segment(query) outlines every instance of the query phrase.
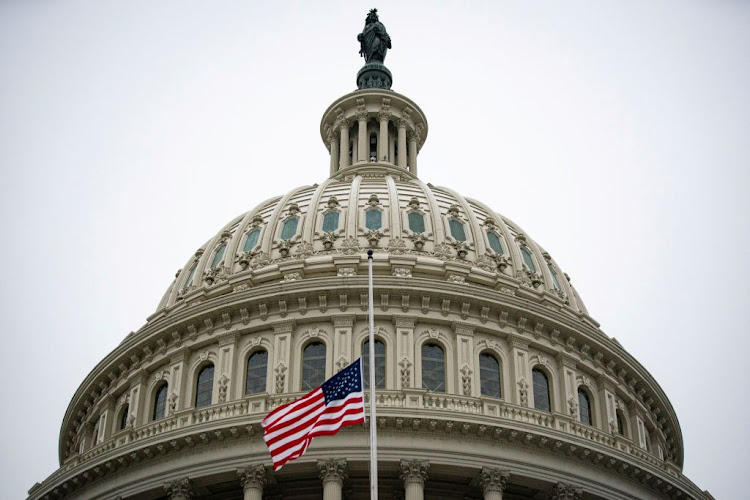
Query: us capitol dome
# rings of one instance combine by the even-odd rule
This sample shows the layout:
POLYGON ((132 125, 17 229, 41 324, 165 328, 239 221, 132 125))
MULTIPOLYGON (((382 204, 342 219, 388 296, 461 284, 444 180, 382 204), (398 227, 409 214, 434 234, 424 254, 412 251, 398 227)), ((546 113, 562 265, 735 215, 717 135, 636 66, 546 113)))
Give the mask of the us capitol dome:
POLYGON ((60 469, 30 490, 30 499, 320 499, 369 499, 369 454, 367 425, 377 425, 381 499, 711 499, 682 474, 683 442, 678 419, 665 393, 642 365, 600 329, 558 262, 518 224, 493 211, 492 204, 468 198, 446 187, 433 186, 418 177, 419 153, 430 132, 424 111, 412 100, 390 89, 393 78, 383 63, 391 39, 373 11, 359 40, 366 63, 357 76, 358 90, 338 98, 325 110, 320 125, 321 139, 330 153, 329 178, 273 197, 225 224, 187 259, 145 325, 127 337, 90 372, 75 393, 63 418, 59 442, 60 469), (274 473, 259 423, 271 409, 302 396, 363 354, 365 370, 369 367, 367 250, 373 250, 377 421, 343 429, 337 436, 317 438, 304 456, 274 473))

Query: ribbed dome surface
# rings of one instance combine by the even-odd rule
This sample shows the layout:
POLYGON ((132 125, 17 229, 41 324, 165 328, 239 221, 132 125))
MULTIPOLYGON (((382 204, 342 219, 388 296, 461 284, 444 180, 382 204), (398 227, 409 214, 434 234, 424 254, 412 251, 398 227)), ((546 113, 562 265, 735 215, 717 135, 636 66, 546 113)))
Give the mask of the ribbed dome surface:
POLYGON ((358 256, 364 265, 366 249, 373 249, 378 262, 390 261, 393 275, 412 273, 444 280, 469 282, 496 288, 524 286, 540 295, 561 301, 577 313, 587 313, 583 303, 551 256, 516 224, 491 210, 488 205, 465 197, 447 188, 426 184, 415 178, 404 179, 395 168, 373 163, 372 170, 357 173, 340 180, 332 177, 318 185, 300 187, 282 196, 270 199, 229 222, 187 261, 159 305, 159 310, 175 305, 201 287, 215 287, 230 281, 235 285, 245 281, 249 285, 277 278, 281 266, 282 280, 306 276, 356 274, 357 262, 350 259, 358 256), (295 263, 294 271, 284 272, 283 268, 295 263), (350 258, 344 266, 339 263, 341 256, 350 258))

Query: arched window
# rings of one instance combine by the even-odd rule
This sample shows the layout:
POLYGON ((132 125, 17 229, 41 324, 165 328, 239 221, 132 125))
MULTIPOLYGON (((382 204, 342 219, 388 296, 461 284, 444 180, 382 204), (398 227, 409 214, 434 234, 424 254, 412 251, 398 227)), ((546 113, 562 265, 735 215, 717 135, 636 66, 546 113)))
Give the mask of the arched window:
POLYGON ((196 387, 195 407, 198 408, 211 405, 212 399, 213 382, 214 374, 214 365, 210 364, 202 368, 198 376, 196 387))
POLYGON ((651 442, 650 433, 647 427, 644 424, 644 436, 645 448, 647 452, 651 452, 651 442))
POLYGON ((287 240, 293 237, 296 233, 299 219, 296 217, 288 219, 284 222, 281 234, 281 240, 287 240))
POLYGON ((534 263, 533 258, 530 252, 526 246, 522 245, 521 244, 520 249, 524 262, 531 272, 537 273, 537 269, 534 263))
POLYGON ((247 234, 243 248, 243 252, 248 252, 252 250, 258 243, 259 238, 260 230, 259 228, 255 228, 247 234))
POLYGON ((185 280, 183 287, 187 287, 192 284, 193 277, 198 264, 198 263, 197 259, 191 266, 186 279, 185 280))
POLYGON ((214 254, 210 267, 211 269, 215 269, 217 267, 222 263, 226 249, 226 243, 222 243, 217 249, 214 254))
POLYGON ((464 226, 459 220, 454 219, 450 219, 449 222, 450 231, 453 238, 458 241, 466 241, 466 237, 465 233, 464 226))
POLYGON ((153 412, 153 420, 158 420, 164 418, 166 413, 166 406, 168 387, 168 383, 162 383, 160 387, 157 390, 155 394, 153 412))
POLYGON ((382 224, 382 214, 380 210, 376 209, 370 209, 365 212, 365 224, 368 230, 377 230, 381 228, 382 224))
POLYGON ((532 370, 533 385, 534 407, 537 410, 549 412, 551 411, 549 386, 548 377, 539 369, 532 370))
POLYGON ((377 134, 373 133, 370 136, 370 152, 369 156, 372 161, 373 158, 377 159, 377 134))
POLYGON ((617 430, 619 435, 626 436, 626 429, 625 418, 621 410, 617 409, 616 412, 616 420, 617 430))
POLYGON ((329 212, 324 215, 322 228, 323 232, 330 232, 334 231, 338 229, 339 221, 339 212, 329 212))
POLYGON ((585 390, 580 387, 578 389, 579 417, 581 423, 588 425, 592 425, 592 418, 591 403, 589 398, 585 390))
MULTIPOLYGON (((385 389, 385 383, 386 362, 385 357, 385 345, 379 340, 375 340, 374 349, 375 347, 375 362, 374 366, 375 374, 375 387, 378 389, 385 389)), ((370 354, 369 347, 369 340, 364 342, 362 350, 362 367, 363 371, 362 375, 365 388, 369 388, 370 377, 369 372, 369 359, 370 354)))
POLYGON ((446 392, 445 381, 446 380, 445 373, 444 351, 440 346, 433 344, 424 344, 422 347, 422 387, 431 391, 440 392, 446 392))
POLYGON ((548 265, 549 270, 553 280, 553 285, 556 290, 561 291, 563 290, 556 272, 552 265, 548 265))
POLYGON ((266 350, 261 350, 254 353, 248 358, 246 375, 245 394, 254 394, 261 393, 266 391, 266 379, 268 359, 268 354, 266 350))
POLYGON ((314 389, 320 386, 325 380, 326 352, 326 346, 320 342, 315 342, 306 346, 303 352, 302 373, 302 390, 307 391, 314 389))
POLYGON ((487 235, 490 248, 498 254, 502 255, 504 253, 500 239, 500 237, 496 233, 492 231, 487 231, 487 235))
POLYGON ((480 381, 481 395, 488 396, 499 398, 501 397, 500 367, 499 363, 495 357, 489 354, 484 353, 479 355, 480 377, 480 381))
POLYGON ((418 212, 409 212, 408 215, 409 228, 412 232, 417 233, 425 233, 425 227, 424 218, 422 214, 418 212))
POLYGON ((126 404, 121 411, 120 419, 119 424, 119 430, 124 430, 127 426, 129 414, 129 406, 130 405, 126 404))

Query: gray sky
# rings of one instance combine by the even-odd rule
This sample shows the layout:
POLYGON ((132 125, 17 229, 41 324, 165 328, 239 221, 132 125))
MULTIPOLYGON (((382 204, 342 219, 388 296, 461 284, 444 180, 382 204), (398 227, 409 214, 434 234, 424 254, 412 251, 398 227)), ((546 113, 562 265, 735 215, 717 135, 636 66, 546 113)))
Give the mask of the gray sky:
POLYGON ((0 338, 5 368, 0 425, 7 430, 0 455, 0 498, 19 498, 56 469, 59 426, 71 396, 90 369, 153 311, 179 266, 230 218, 296 186, 323 181, 328 171, 328 156, 318 133, 321 114, 334 99, 355 89, 355 74, 361 66, 356 38, 369 8, 376 5, 394 43, 386 61, 394 76, 394 89, 416 101, 428 116, 431 132, 420 155, 420 178, 482 201, 520 224, 570 275, 593 317, 655 376, 676 409, 685 439, 685 475, 718 498, 745 498, 750 441, 747 381, 749 248, 750 73, 750 3, 738 1, 518 2, 302 2, 194 1, 36 2, 6 0, 0 6, 0 222, 3 233, 0 338))

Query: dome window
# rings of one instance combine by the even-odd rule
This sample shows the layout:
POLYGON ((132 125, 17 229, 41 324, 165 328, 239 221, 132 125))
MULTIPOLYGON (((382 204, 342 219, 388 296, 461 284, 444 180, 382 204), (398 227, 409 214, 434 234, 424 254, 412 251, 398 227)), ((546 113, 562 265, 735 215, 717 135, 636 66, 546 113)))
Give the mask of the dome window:
MULTIPOLYGON (((375 387, 378 389, 385 389, 386 358, 385 360, 385 345, 379 340, 375 340, 374 349, 375 347, 375 387)), ((363 343, 362 354, 362 366, 364 387, 369 388, 370 379, 369 372, 369 357, 370 353, 369 348, 369 340, 363 343)))
POLYGON ((449 225, 452 237, 456 240, 461 242, 466 241, 466 236, 464 227, 463 223, 458 220, 454 219, 449 219, 449 225))
POLYGON ((533 386, 534 408, 541 411, 549 412, 551 411, 550 398, 549 384, 547 376, 540 369, 534 369, 532 372, 533 386))
POLYGON ((382 214, 380 210, 376 208, 366 210, 365 215, 365 225, 368 230, 379 230, 382 226, 382 214))
POLYGON ((198 376, 196 387, 195 407, 199 408, 211 405, 214 374, 214 364, 207 365, 200 372, 198 376))
POLYGON ((548 267, 553 280, 553 284, 555 289, 559 291, 563 291, 557 274, 554 268, 550 263, 548 267))
POLYGON ((282 228, 281 237, 282 240, 287 240, 292 238, 296 233, 299 219, 296 217, 292 217, 294 218, 287 219, 284 223, 282 228))
POLYGON ((260 228, 255 228, 247 234, 243 248, 243 252, 250 252, 258 243, 260 232, 260 228))
POLYGON ((266 391, 266 376, 268 361, 268 353, 264 350, 256 352, 249 357, 247 362, 247 366, 245 390, 246 395, 261 393, 266 391))
POLYGON ((326 346, 318 342, 307 345, 303 351, 302 374, 302 385, 301 389, 304 391, 309 391, 318 387, 325 381, 326 351, 326 346))
POLYGON ((168 387, 168 383, 162 383, 156 392, 154 400, 153 414, 152 416, 154 421, 164 418, 166 413, 166 406, 168 387))
POLYGON ((524 262, 531 272, 536 273, 537 269, 530 251, 525 245, 520 245, 520 249, 524 262))
POLYGON ((334 211, 326 213, 324 216, 322 228, 323 232, 332 232, 338 229, 339 221, 339 213, 334 211))
POLYGON ((377 134, 375 133, 371 133, 370 136, 370 149, 369 153, 370 161, 376 161, 377 159, 377 151, 378 143, 377 134))
POLYGON ((192 265, 189 271, 184 284, 183 288, 190 286, 192 283, 193 278, 197 267, 198 261, 196 260, 192 265))
POLYGON ((592 425, 592 418, 591 403, 589 398, 584 389, 579 387, 578 390, 579 416, 579 420, 584 424, 591 426, 592 425))
POLYGON ((424 217, 421 213, 414 211, 408 213, 409 228, 412 232, 417 233, 425 233, 425 226, 424 217))
POLYGON ((480 381, 481 395, 499 398, 501 397, 500 368, 499 363, 495 357, 489 354, 484 353, 479 355, 480 375, 480 381))
POLYGON ((211 269, 215 269, 222 263, 226 249, 226 244, 224 241, 217 249, 214 254, 210 267, 211 269))
POLYGON ((500 255, 504 254, 500 238, 494 231, 487 231, 487 235, 490 248, 498 254, 500 255))
POLYGON ((445 358, 443 349, 439 346, 434 344, 424 344, 422 347, 422 387, 430 391, 446 393, 445 374, 445 358))

